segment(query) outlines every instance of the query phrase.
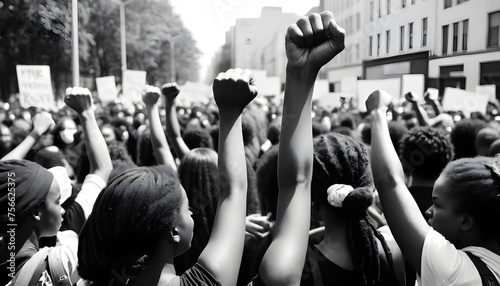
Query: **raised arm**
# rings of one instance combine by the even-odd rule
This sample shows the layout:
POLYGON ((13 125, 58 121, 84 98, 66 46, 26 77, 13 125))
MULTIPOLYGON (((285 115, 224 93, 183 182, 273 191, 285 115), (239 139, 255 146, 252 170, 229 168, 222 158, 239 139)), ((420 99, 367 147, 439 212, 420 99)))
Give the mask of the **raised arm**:
POLYGON ((438 93, 437 91, 435 92, 426 91, 426 92, 424 95, 425 100, 432 106, 436 116, 444 112, 443 108, 438 98, 438 93))
POLYGON ((387 222, 405 257, 416 270, 420 274, 421 264, 421 255, 426 234, 430 227, 428 226, 411 194, 406 187, 403 169, 396 152, 391 141, 386 117, 387 107, 391 102, 392 97, 384 91, 375 91, 369 97, 366 102, 366 106, 371 115, 372 122, 371 133, 372 138, 371 165, 376 188, 377 188, 387 222))
POLYGON ((218 166, 219 182, 219 202, 211 236, 207 245, 199 258, 199 263, 209 269, 223 285, 236 285, 240 265, 242 256, 245 236, 246 199, 247 191, 247 174, 242 132, 241 114, 243 110, 253 99, 257 94, 257 88, 251 84, 251 70, 231 69, 224 73, 220 73, 214 81, 213 88, 215 100, 219 108, 220 122, 218 166))
POLYGON ((106 143, 96 121, 95 114, 94 114, 92 97, 90 91, 86 88, 74 87, 66 89, 65 103, 77 113, 82 125, 86 149, 90 165, 90 173, 99 176, 106 183, 113 168, 113 167, 106 143))
POLYGON ((0 161, 4 161, 14 159, 24 159, 28 153, 34 145, 40 138, 44 134, 56 125, 50 113, 44 111, 34 116, 33 121, 33 129, 27 137, 17 146, 6 155, 0 159, 0 161))
POLYGON ((415 111, 417 115, 418 123, 419 121, 420 126, 430 126, 430 120, 427 113, 423 107, 419 104, 418 99, 418 95, 413 92, 409 92, 405 94, 405 98, 412 104, 412 107, 415 111))
POLYGON ((146 112, 149 119, 149 126, 150 130, 154 156, 158 164, 163 164, 168 165, 174 169, 174 170, 178 170, 176 165, 162 127, 159 112, 158 101, 160 97, 160 89, 156 87, 147 85, 142 95, 142 99, 146 106, 146 112))
POLYGON ((278 162, 278 174, 279 192, 275 233, 272 242, 261 263, 259 274, 263 282, 267 285, 299 285, 306 254, 309 231, 310 215, 310 191, 312 175, 312 163, 313 149, 311 108, 312 110, 312 94, 315 80, 321 67, 344 49, 344 30, 338 27, 330 11, 302 18, 288 29, 286 37, 287 72, 280 140, 278 162))
POLYGON ((176 98, 180 91, 175 83, 168 83, 162 86, 161 91, 165 97, 166 111, 166 124, 167 136, 175 151, 177 158, 181 160, 189 153, 190 149, 185 143, 181 135, 180 127, 177 116, 176 105, 176 98))

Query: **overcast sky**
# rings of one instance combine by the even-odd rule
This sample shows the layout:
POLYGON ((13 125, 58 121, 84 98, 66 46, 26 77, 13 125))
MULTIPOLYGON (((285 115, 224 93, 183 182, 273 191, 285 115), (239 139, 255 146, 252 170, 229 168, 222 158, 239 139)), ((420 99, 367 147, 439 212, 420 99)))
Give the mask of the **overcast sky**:
POLYGON ((200 72, 200 80, 203 80, 206 74, 206 70, 211 61, 214 53, 219 47, 225 43, 225 33, 235 22, 235 18, 259 18, 262 7, 267 6, 280 6, 286 14, 290 12, 300 15, 304 15, 313 7, 319 5, 319 0, 249 0, 170 0, 176 13, 180 15, 184 24, 192 33, 194 38, 203 54, 200 61, 202 68, 200 72))

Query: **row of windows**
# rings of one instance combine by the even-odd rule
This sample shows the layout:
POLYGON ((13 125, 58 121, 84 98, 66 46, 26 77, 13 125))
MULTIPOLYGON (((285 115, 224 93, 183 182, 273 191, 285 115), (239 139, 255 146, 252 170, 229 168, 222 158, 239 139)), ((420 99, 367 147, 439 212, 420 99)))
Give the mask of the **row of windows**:
MULTIPOLYGON (((450 28, 451 30, 451 53, 464 52, 468 50, 469 27, 469 19, 445 25, 442 26, 442 55, 447 55, 449 52, 450 28)), ((491 48, 500 47, 500 11, 496 11, 488 14, 488 29, 487 48, 491 48)), ((408 49, 412 49, 414 45, 414 23, 413 22, 405 26, 400 26, 399 33, 399 50, 402 51, 405 49, 405 40, 407 36, 408 49)), ((421 24, 422 31, 421 34, 421 47, 427 47, 428 29, 428 19, 423 17, 421 24)), ((391 30, 386 30, 385 35, 385 52, 390 54, 391 40, 391 30)), ((376 56, 380 55, 381 49, 381 33, 376 35, 376 56)), ((374 36, 369 36, 369 48, 368 50, 369 56, 373 56, 373 46, 374 36)))
MULTIPOLYGON (((397 5, 396 0, 386 0, 386 12, 385 10, 386 15, 390 15, 391 13, 392 5, 397 5)), ((375 12, 374 8, 374 4, 373 0, 371 1, 370 2, 370 21, 374 21, 374 12, 375 12)), ((383 16, 382 13, 382 0, 378 0, 378 18, 380 18, 383 16)), ((404 9, 407 5, 408 0, 400 0, 400 7, 404 9)), ((413 5, 416 3, 416 0, 409 0, 410 4, 413 5)))
MULTIPOLYGON (((421 47, 427 47, 428 27, 428 21, 427 17, 422 19, 421 47)), ((408 24, 408 49, 412 49, 414 42, 414 22, 408 24)), ((405 26, 400 26, 399 43, 399 50, 402 51, 404 50, 405 30, 405 26)), ((391 30, 386 30, 385 35, 386 49, 385 51, 387 54, 390 53, 391 40, 391 30)), ((381 36, 380 32, 377 36, 377 47, 376 51, 377 55, 380 55, 381 43, 381 36)), ((369 41, 369 56, 373 56, 373 36, 370 36, 369 41)))
MULTIPOLYGON (((453 2, 454 0, 444 0, 444 9, 446 9, 452 6, 453 4, 453 2)), ((457 5, 467 1, 469 0, 456 0, 457 1, 457 5)))

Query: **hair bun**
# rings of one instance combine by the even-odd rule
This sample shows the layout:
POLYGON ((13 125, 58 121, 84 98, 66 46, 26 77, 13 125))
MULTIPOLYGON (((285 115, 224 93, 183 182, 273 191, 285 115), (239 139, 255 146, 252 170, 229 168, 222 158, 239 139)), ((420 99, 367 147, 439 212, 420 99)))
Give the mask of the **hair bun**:
POLYGON ((343 209, 349 212, 354 213, 360 214, 364 213, 367 209, 373 202, 373 192, 371 188, 367 187, 359 187, 356 188, 346 196, 343 202, 343 209))
POLYGON ((335 207, 339 208, 343 207, 343 202, 349 193, 350 193, 355 190, 352 186, 343 184, 334 184, 327 189, 327 200, 329 204, 335 207))

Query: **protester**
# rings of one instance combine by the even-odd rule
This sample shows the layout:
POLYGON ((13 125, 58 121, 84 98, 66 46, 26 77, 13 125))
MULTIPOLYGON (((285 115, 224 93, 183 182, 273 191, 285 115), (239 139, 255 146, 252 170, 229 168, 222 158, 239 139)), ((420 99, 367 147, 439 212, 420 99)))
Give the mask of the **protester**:
POLYGON ((429 219, 427 223, 421 214, 417 204, 406 187, 403 169, 394 150, 391 145, 386 115, 392 97, 383 91, 374 91, 367 100, 366 106, 372 117, 372 170, 388 224, 405 257, 417 272, 420 285, 482 285, 483 274, 478 273, 479 265, 484 263, 492 273, 490 279, 500 280, 500 247, 498 242, 500 238, 500 196, 498 185, 500 178, 500 161, 488 157, 465 158, 454 161, 445 168, 434 185, 432 196, 433 205, 425 212, 429 219), (475 256, 479 258, 478 265, 470 259, 475 256))

